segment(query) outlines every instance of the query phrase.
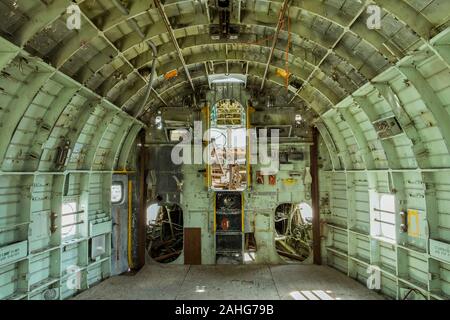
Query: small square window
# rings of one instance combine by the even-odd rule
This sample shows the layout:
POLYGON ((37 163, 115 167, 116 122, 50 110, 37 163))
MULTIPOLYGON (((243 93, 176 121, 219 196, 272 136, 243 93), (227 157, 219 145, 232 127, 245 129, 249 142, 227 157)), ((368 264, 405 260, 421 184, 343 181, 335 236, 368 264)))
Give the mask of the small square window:
POLYGON ((123 198, 123 184, 120 182, 113 182, 112 186, 111 187, 111 201, 113 204, 117 204, 122 202, 123 198))
POLYGON ((66 239, 72 238, 76 235, 78 222, 77 202, 72 201, 68 202, 62 204, 61 235, 63 239, 66 239))
POLYGON ((90 256, 92 260, 96 260, 96 259, 106 253, 106 240, 105 235, 101 235, 99 236, 93 237, 90 241, 90 256))
POLYGON ((167 132, 167 136, 169 141, 172 142, 185 142, 185 143, 189 142, 190 138, 190 132, 189 128, 181 128, 177 129, 168 129, 167 132))
POLYGON ((371 235, 386 238, 392 240, 396 240, 396 222, 395 199, 395 195, 389 194, 376 194, 376 200, 373 207, 372 214, 372 222, 371 235))

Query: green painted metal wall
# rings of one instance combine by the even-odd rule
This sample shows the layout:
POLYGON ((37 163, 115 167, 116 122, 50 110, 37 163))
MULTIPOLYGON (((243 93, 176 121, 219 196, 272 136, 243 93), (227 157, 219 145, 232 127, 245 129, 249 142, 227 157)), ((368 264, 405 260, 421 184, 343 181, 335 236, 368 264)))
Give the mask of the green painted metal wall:
MULTIPOLYGON (((254 263, 283 263, 275 249, 275 212, 278 205, 286 203, 294 203, 299 204, 303 202, 310 203, 310 196, 309 185, 304 184, 305 167, 309 167, 309 144, 301 146, 285 143, 280 146, 281 152, 294 148, 304 153, 304 160, 296 161, 286 165, 281 164, 277 177, 276 185, 269 185, 267 175, 265 184, 256 185, 256 172, 261 166, 252 166, 252 188, 243 192, 244 202, 244 233, 254 233, 257 249, 254 263), (292 178, 289 173, 293 171, 299 172, 301 176, 295 177, 295 182, 289 185, 284 184, 282 180, 292 178)), ((204 174, 198 171, 204 170, 205 165, 183 165, 183 188, 181 194, 181 206, 183 210, 184 227, 202 228, 202 264, 216 264, 214 221, 214 191, 208 190, 204 174)), ((179 264, 184 263, 183 253, 174 263, 179 264)), ((311 259, 307 259, 304 263, 311 263, 311 259)))
POLYGON ((1 92, 0 97, 1 138, 0 149, 0 299, 39 299, 50 298, 49 289, 55 289, 53 299, 66 299, 78 291, 86 289, 110 275, 111 236, 110 199, 111 177, 114 170, 129 168, 126 160, 137 133, 144 126, 111 103, 39 59, 30 57, 25 51, 2 38, 1 49, 9 52, 8 56, 2 55, 0 83, 1 92), (63 211, 62 207, 64 202, 75 202, 77 207, 77 222, 75 234, 69 239, 62 238, 63 211), (93 261, 89 255, 92 238, 99 235, 105 236, 105 253, 93 261), (71 152, 67 164, 62 166, 55 166, 56 149, 67 140, 71 152), (78 280, 79 285, 70 285, 78 280))
MULTIPOLYGON (((450 61, 448 27, 445 23, 448 1, 435 1, 419 13, 420 2, 375 0, 383 7, 383 24, 393 27, 369 32, 360 16, 362 7, 336 8, 329 2, 297 1, 292 5, 301 21, 293 21, 295 52, 291 55, 293 76, 298 80, 311 80, 304 86, 288 89, 320 115, 318 125, 322 136, 321 156, 325 158, 321 178, 322 213, 328 222, 324 252, 329 264, 360 280, 365 281, 367 265, 379 265, 382 270, 382 291, 391 297, 402 298, 406 289, 415 288, 431 299, 449 298, 449 264, 444 254, 450 240, 449 201, 450 94, 448 73, 450 61), (399 233, 394 244, 370 236, 371 195, 375 192, 391 192, 396 190, 396 208, 416 208, 427 225, 416 238, 399 233), (405 133, 388 139, 379 139, 372 122, 395 114, 405 133), (341 102, 339 102, 367 79, 372 81, 341 102), (376 76, 396 59, 401 59, 395 66, 376 76), (425 43, 423 49, 415 52, 418 43, 425 43), (447 28, 444 32, 430 41, 431 36, 447 28), (321 52, 325 55, 319 60, 314 52, 321 52), (302 27, 306 22, 311 28, 302 27)), ((126 168, 128 154, 138 131, 144 126, 121 109, 133 108, 146 81, 137 71, 150 57, 137 48, 140 43, 122 15, 115 15, 111 5, 92 14, 87 9, 91 4, 82 0, 84 29, 79 32, 61 34, 61 45, 49 43, 36 55, 46 59, 32 57, 26 50, 35 50, 31 42, 44 43, 48 29, 63 25, 67 16, 64 12, 71 1, 40 2, 22 1, 20 11, 35 19, 18 19, 19 23, 8 24, 5 33, 12 36, 14 44, 0 37, 0 113, 1 125, 0 154, 0 298, 41 299, 43 291, 51 287, 62 288, 59 298, 67 298, 75 292, 63 287, 68 276, 66 268, 71 264, 79 264, 82 270, 82 289, 86 288, 109 273, 108 251, 100 261, 92 264, 87 256, 92 222, 107 222, 109 217, 109 189, 112 170, 126 168), (83 208, 78 238, 72 243, 65 243, 58 232, 49 232, 52 216, 56 217, 56 226, 61 226, 62 202, 73 199, 83 208), (63 137, 68 140, 73 153, 67 166, 56 169, 53 159, 63 137)), ((247 70, 253 79, 261 80, 266 60, 260 53, 262 46, 247 45, 255 38, 245 35, 244 45, 213 44, 203 32, 208 22, 189 1, 168 3, 171 16, 188 15, 198 26, 187 31, 182 25, 177 32, 184 37, 183 46, 190 67, 209 61, 226 62, 227 66, 247 61, 247 70)), ((274 30, 260 21, 276 15, 278 3, 256 3, 240 23, 253 26, 252 32, 265 34, 274 30)), ((160 73, 181 66, 171 55, 172 45, 166 41, 163 45, 160 73)), ((186 80, 181 76, 176 82, 158 88, 163 98, 170 98, 174 91, 186 95, 186 80)), ((285 85, 275 75, 276 67, 284 67, 283 52, 277 49, 267 78, 272 85, 285 85)), ((149 20, 141 22, 149 29, 148 37, 156 37, 166 32, 162 25, 149 20)), ((133 15, 147 15, 147 4, 141 1, 132 7, 133 15)), ((198 70, 192 77, 201 83, 206 76, 198 70)))
POLYGON ((444 32, 428 45, 375 78, 371 83, 364 86, 323 116, 323 121, 327 127, 321 125, 322 141, 323 158, 321 176, 321 213, 326 222, 324 246, 324 256, 328 264, 365 284, 369 275, 368 267, 377 267, 381 272, 381 293, 395 299, 403 299, 410 289, 415 289, 415 298, 438 299, 450 299, 450 187, 449 131, 450 125, 450 73, 448 56, 441 54, 442 44, 450 42, 449 33, 444 32), (396 240, 390 240, 372 235, 371 228, 375 222, 371 217, 375 203, 373 196, 379 193, 395 194, 395 220, 396 240), (374 121, 395 115, 405 132, 388 138, 380 138, 374 129, 374 121), (399 212, 409 209, 419 210, 419 225, 417 234, 402 232, 400 226, 402 222, 399 212))

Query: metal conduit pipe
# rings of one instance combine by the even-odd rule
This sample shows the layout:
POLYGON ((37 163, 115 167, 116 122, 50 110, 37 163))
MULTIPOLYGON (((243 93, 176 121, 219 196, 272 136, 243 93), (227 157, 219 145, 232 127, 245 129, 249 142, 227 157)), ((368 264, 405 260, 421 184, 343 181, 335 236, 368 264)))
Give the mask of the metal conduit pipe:
POLYGON ((138 34, 141 39, 144 39, 145 37, 145 35, 139 27, 136 21, 137 20, 132 19, 128 21, 127 21, 129 26, 138 34))
MULTIPOLYGON (((146 105, 153 87, 153 83, 155 76, 155 69, 157 52, 157 48, 155 44, 150 40, 145 41, 153 53, 153 58, 151 68, 151 72, 147 87, 144 96, 142 103, 135 114, 135 118, 138 118, 140 116, 146 105)), ((143 39, 145 39, 145 35, 139 27, 137 23, 133 18, 127 22, 133 30, 143 39)), ((119 0, 112 0, 113 3, 120 12, 124 15, 129 15, 129 10, 125 7, 123 5, 119 0)))
POLYGON ((152 90, 153 83, 155 76, 155 67, 156 63, 157 49, 155 45, 151 40, 147 41, 147 45, 152 49, 153 53, 153 58, 151 68, 151 73, 150 77, 142 103, 137 112, 135 116, 136 118, 140 116, 146 105, 152 90))
POLYGON ((113 3, 120 12, 124 15, 129 15, 129 10, 123 6, 123 5, 120 0, 112 0, 113 3))

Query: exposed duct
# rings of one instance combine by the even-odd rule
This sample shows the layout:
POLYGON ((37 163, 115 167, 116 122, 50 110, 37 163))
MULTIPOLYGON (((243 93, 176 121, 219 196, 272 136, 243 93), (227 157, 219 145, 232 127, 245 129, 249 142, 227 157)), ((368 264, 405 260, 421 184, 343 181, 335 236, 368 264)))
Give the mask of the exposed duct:
MULTIPOLYGON (((155 76, 155 70, 157 54, 157 48, 155 44, 150 40, 146 40, 147 44, 152 51, 153 55, 151 69, 150 77, 144 94, 144 97, 141 104, 135 113, 135 118, 139 117, 145 109, 145 107, 152 91, 153 84, 155 76)), ((145 35, 139 27, 137 23, 134 19, 128 21, 133 30, 138 34, 141 39, 145 39, 145 35)), ((113 0, 114 5, 118 8, 121 13, 126 16, 129 15, 129 10, 123 6, 120 0, 113 0)))

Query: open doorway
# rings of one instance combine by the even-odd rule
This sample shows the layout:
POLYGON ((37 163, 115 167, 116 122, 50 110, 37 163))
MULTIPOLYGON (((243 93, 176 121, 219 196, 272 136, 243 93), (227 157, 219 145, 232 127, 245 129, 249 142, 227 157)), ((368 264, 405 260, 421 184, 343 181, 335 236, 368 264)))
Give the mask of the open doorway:
POLYGON ((174 261, 181 255, 183 248, 183 212, 180 206, 176 204, 164 204, 153 203, 147 209, 147 222, 146 245, 147 251, 150 257, 155 261, 161 263, 169 263, 174 261))
POLYGON ((251 264, 256 262, 257 247, 257 243, 255 237, 255 233, 253 232, 247 232, 249 233, 245 233, 244 248, 244 263, 247 264, 251 264))
POLYGON ((247 185, 247 167, 246 163, 247 153, 246 110, 238 101, 230 99, 219 100, 212 108, 210 123, 211 123, 210 134, 210 153, 211 163, 210 172, 212 189, 217 191, 226 190, 243 191, 247 185))
POLYGON ((275 244, 277 252, 281 258, 287 262, 303 262, 311 255, 312 249, 312 207, 307 203, 304 202, 299 204, 295 203, 290 203, 280 204, 275 211, 275 244))

